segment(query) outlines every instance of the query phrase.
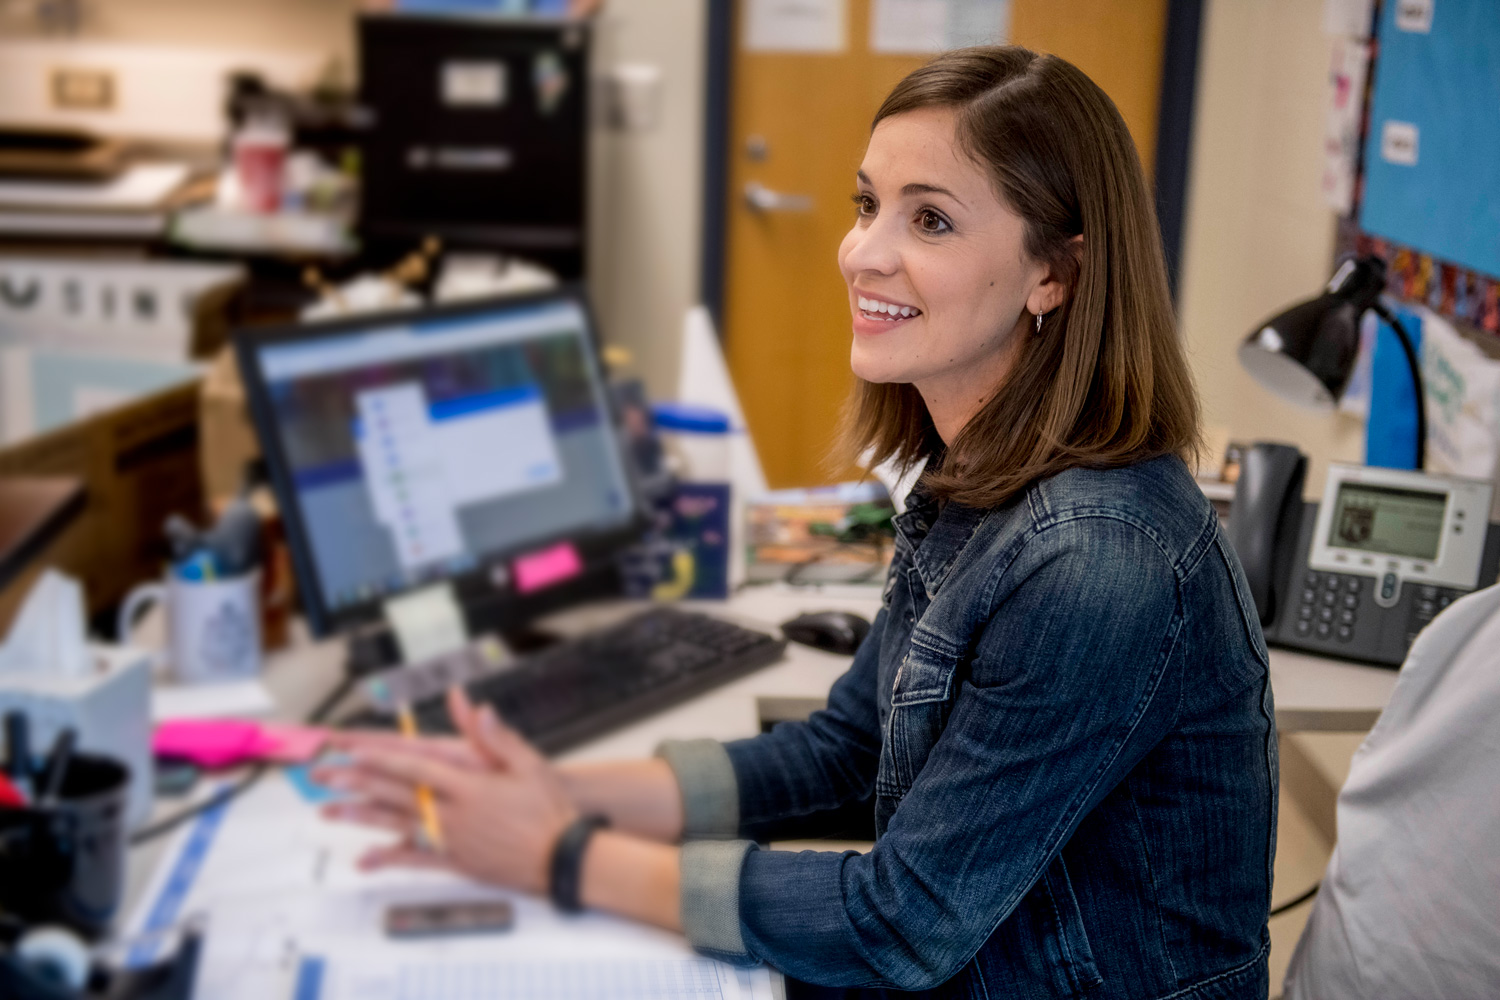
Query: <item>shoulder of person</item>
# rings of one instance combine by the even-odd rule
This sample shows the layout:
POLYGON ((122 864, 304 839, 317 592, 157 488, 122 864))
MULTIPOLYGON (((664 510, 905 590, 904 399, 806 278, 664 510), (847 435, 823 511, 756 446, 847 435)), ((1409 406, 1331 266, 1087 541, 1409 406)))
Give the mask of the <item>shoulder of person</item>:
POLYGON ((1101 522, 1116 522, 1131 525, 1155 540, 1175 563, 1202 544, 1218 516, 1180 458, 1168 455, 1127 466, 1106 469, 1072 468, 1035 484, 1026 492, 1025 507, 1035 533, 1041 534, 1060 528, 1089 532, 1098 530, 1101 522))
POLYGON ((1164 456, 1129 466, 1107 469, 1073 468, 1031 485, 993 524, 986 547, 995 563, 1024 575, 1037 566, 1059 560, 1077 562, 1098 571, 1107 568, 1114 581, 1127 587, 1131 578, 1152 574, 1165 565, 1180 576, 1199 560, 1214 538, 1217 514, 1180 459, 1175 456, 1164 456))

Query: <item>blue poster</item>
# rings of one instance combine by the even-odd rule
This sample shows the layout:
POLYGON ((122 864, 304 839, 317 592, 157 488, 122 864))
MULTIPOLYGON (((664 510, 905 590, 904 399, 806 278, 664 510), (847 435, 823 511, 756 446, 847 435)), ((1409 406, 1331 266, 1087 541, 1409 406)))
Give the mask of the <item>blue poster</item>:
POLYGON ((1405 0, 1383 4, 1369 130, 1364 160, 1365 184, 1359 224, 1365 231, 1488 275, 1500 275, 1500 3, 1495 0, 1405 0))

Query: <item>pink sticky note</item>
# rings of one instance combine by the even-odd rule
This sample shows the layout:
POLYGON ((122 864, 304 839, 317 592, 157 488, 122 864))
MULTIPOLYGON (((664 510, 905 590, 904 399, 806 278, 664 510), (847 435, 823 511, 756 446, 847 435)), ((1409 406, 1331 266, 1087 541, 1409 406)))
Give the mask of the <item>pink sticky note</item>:
POLYGON ((264 744, 264 738, 258 723, 238 720, 177 720, 163 723, 157 727, 151 745, 156 756, 185 760, 206 768, 228 767, 258 756, 264 744))
POLYGON ((577 576, 583 572, 583 563, 576 549, 571 543, 563 542, 541 551, 520 557, 512 564, 517 592, 526 594, 564 581, 577 576))

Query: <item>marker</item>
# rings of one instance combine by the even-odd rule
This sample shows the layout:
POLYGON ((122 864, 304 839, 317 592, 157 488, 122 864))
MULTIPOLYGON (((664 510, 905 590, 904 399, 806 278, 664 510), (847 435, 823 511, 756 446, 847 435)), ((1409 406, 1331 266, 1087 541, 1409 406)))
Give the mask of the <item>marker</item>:
POLYGON ((4 717, 4 723, 6 743, 6 771, 15 789, 29 801, 33 793, 33 763, 30 750, 28 718, 20 711, 10 711, 4 717))
POLYGON ((38 783, 37 806, 42 807, 52 805, 59 798, 67 770, 70 766, 76 743, 76 731, 70 727, 60 731, 55 739, 38 783))
MULTIPOLYGON (((418 807, 422 822, 423 830, 430 845, 438 851, 443 850, 444 842, 439 816, 431 789, 425 785, 419 785, 417 789, 418 807)), ((397 714, 402 733, 407 739, 416 740, 420 735, 415 719, 408 704, 403 703, 399 706, 397 714)))

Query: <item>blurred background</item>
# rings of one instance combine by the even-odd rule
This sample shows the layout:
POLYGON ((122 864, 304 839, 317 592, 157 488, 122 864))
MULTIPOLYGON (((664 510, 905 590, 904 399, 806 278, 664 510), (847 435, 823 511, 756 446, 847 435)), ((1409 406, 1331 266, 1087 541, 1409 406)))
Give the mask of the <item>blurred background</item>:
MULTIPOLYGON (((1181 316, 1211 424, 1235 430, 1255 418, 1258 434, 1296 436, 1315 458, 1358 457, 1363 435, 1354 420, 1300 427, 1297 415, 1269 410, 1228 349, 1256 320, 1317 286, 1330 271, 1337 216, 1323 195, 1331 45, 1324 0, 1194 0, 956 2, 972 19, 949 34, 922 2, 734 3, 701 0, 609 0, 589 17, 588 88, 584 187, 564 209, 587 224, 568 269, 585 275, 606 339, 628 349, 651 389, 664 396, 676 385, 678 331, 687 308, 703 301, 717 318, 772 485, 791 486, 826 480, 827 425, 843 394, 846 332, 833 252, 848 221, 844 203, 872 110, 889 86, 933 49, 957 42, 1006 39, 1063 55, 1097 79, 1121 106, 1157 192, 1181 316), (756 209, 744 196, 746 183, 812 199, 809 208, 756 209), (764 14, 760 39, 744 30, 764 14)), ((224 211, 205 213, 179 190, 165 193, 172 216, 157 231, 103 242, 85 229, 43 241, 9 210, 0 232, 10 248, 231 263, 254 277, 313 260, 332 279, 358 272, 363 252, 398 257, 421 242, 421 225, 462 244, 416 207, 379 206, 389 221, 414 227, 392 239, 371 240, 356 212, 362 150, 404 140, 368 103, 427 86, 398 56, 371 49, 360 30, 362 5, 341 0, 274 0, 205 4, 174 0, 8 1, 0 5, 0 126, 70 130, 126 144, 129 157, 185 164, 206 181, 196 193, 224 211), (288 185, 271 220, 244 219, 246 201, 224 197, 235 141, 255 138, 254 93, 275 96, 259 121, 274 142, 287 129, 288 185)), ((525 5, 457 2, 393 6, 482 10, 525 5)), ((19 415, 5 437, 27 432, 19 415)), ((526 256, 524 245, 489 248, 526 256)))
MULTIPOLYGON (((1493 175, 1479 178, 1497 104, 1484 95, 1500 42, 1488 0, 1455 0, 1444 7, 1478 33, 1435 19, 1428 0, 717 0, 0 0, 0 475, 71 482, 50 501, 70 527, 15 557, 0 578, 0 635, 46 566, 79 578, 93 630, 109 634, 122 598, 168 558, 162 523, 172 513, 207 522, 265 476, 230 342, 234 330, 493 297, 579 283, 591 304, 611 375, 631 387, 621 399, 689 453, 694 434, 730 432, 753 444, 751 467, 733 472, 737 506, 770 491, 802 490, 733 515, 766 579, 795 582, 801 566, 857 553, 852 580, 878 579, 888 523, 885 493, 846 485, 860 473, 827 460, 848 386, 848 308, 834 258, 872 114, 891 85, 938 51, 967 44, 1011 41, 1070 59, 1111 94, 1129 125, 1154 194, 1180 325, 1203 401, 1207 449, 1197 470, 1210 496, 1227 505, 1241 450, 1251 441, 1292 441, 1307 455, 1305 495, 1316 498, 1334 461, 1409 467, 1411 392, 1386 330, 1367 317, 1350 385, 1333 413, 1315 417, 1276 398, 1244 369, 1235 351, 1260 322, 1322 289, 1343 253, 1374 255, 1407 323, 1422 330, 1430 469, 1494 481, 1500 445, 1500 314, 1493 175), (724 426, 702 424, 702 412, 651 408, 683 402, 718 407, 724 426), (1448 46, 1407 58, 1405 39, 1448 46), (1376 113, 1411 94, 1416 109, 1376 113)), ((1282 758, 1331 803, 1316 815, 1286 806, 1278 864, 1288 886, 1316 879, 1333 838, 1331 801, 1361 734, 1300 733, 1282 758)), ((268 544, 263 599, 266 648, 282 643, 297 597, 284 551, 268 544)), ((743 542, 716 541, 719 597, 744 579, 743 542)), ((1274 926, 1282 965, 1303 919, 1295 910, 1274 926)))

